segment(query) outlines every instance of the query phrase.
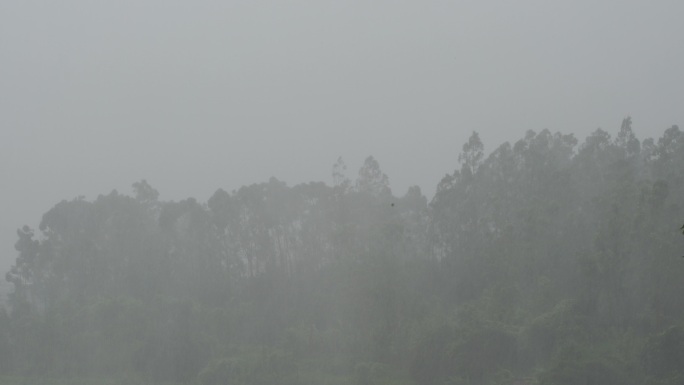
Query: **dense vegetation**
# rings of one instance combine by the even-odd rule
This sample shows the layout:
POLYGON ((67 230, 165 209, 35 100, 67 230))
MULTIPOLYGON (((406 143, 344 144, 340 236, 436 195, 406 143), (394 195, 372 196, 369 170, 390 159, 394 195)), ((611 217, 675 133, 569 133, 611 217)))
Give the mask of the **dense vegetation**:
POLYGON ((458 157, 460 168, 444 177, 430 203, 415 186, 400 198, 393 195, 377 161, 369 156, 354 182, 347 178, 341 158, 333 167, 333 184, 311 183, 289 187, 276 179, 227 192, 219 189, 205 204, 191 198, 178 202, 160 201, 158 192, 143 180, 134 184, 132 197, 114 191, 89 202, 82 198, 60 202, 44 214, 38 232, 26 226, 18 231, 16 263, 5 277, 14 285, 6 309, 0 311, 0 373, 8 384, 26 376, 52 383, 170 383, 197 384, 684 384, 684 241, 680 233, 684 187, 684 134, 674 125, 657 140, 635 138, 628 117, 614 138, 599 128, 581 144, 571 135, 532 130, 512 146, 506 142, 486 157, 483 146, 475 132, 458 157))

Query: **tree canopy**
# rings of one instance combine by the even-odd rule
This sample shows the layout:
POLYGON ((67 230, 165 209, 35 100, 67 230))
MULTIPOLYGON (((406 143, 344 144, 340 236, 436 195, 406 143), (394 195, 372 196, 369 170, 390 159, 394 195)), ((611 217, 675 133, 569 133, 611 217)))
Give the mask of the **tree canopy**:
POLYGON ((162 201, 159 192, 144 180, 133 183, 131 196, 114 191, 90 201, 83 198, 61 201, 44 214, 37 230, 26 226, 17 231, 16 262, 5 275, 12 288, 6 308, 0 311, 0 375, 68 379, 99 378, 128 383, 241 384, 643 384, 676 384, 684 379, 680 358, 684 355, 684 265, 681 257, 681 198, 684 194, 684 137, 677 126, 669 127, 659 139, 636 139, 630 118, 624 119, 615 138, 599 128, 580 143, 572 134, 529 131, 516 143, 503 143, 487 156, 476 132, 455 156, 455 170, 441 180, 431 201, 414 185, 402 196, 395 196, 378 160, 368 156, 353 183, 340 156, 332 168, 332 183, 315 182, 290 186, 275 178, 229 192, 219 189, 207 200, 162 201))

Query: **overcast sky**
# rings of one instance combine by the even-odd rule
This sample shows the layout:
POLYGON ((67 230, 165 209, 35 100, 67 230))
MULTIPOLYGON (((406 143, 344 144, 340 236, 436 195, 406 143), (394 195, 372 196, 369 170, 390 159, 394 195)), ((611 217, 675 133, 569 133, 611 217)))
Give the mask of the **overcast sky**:
POLYGON ((192 196, 205 202, 218 187, 230 190, 274 176, 292 185, 313 180, 330 182, 331 167, 340 154, 347 162, 352 179, 366 155, 374 155, 390 178, 395 195, 402 195, 410 185, 418 184, 430 199, 441 176, 456 169, 458 153, 472 131, 479 131, 488 153, 503 142, 520 139, 528 129, 574 132, 580 141, 599 126, 615 135, 622 119, 631 114, 638 137, 659 137, 668 126, 684 124, 684 2, 680 1, 303 1, 56 1, 0 1, 0 203, 0 266, 4 272, 14 258, 15 229, 24 224, 37 226, 43 213, 61 200, 83 195, 90 199, 114 189, 130 194, 130 184, 145 177, 168 201, 192 196))

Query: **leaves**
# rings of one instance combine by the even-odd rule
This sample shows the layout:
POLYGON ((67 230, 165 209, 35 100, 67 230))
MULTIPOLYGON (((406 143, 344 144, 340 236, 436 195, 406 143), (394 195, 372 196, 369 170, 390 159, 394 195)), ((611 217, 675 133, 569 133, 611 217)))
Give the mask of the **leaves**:
POLYGON ((478 133, 472 134, 459 157, 460 168, 442 179, 430 204, 417 185, 400 197, 392 195, 388 178, 375 158, 367 157, 352 187, 340 157, 333 168, 333 185, 320 182, 290 186, 275 178, 229 192, 219 189, 205 203, 193 198, 177 201, 159 201, 159 193, 144 180, 133 183, 133 197, 113 191, 92 201, 81 198, 60 202, 44 214, 38 232, 25 226, 17 232, 17 260, 5 277, 12 283, 11 312, 0 313, 0 369, 6 373, 29 372, 61 377, 129 375, 138 381, 200 383, 474 383, 558 383, 592 381, 609 384, 675 382, 683 375, 676 364, 684 309, 684 265, 670 257, 680 250, 681 240, 672 229, 681 223, 680 198, 684 192, 684 153, 678 127, 669 128, 661 139, 638 142, 627 117, 614 140, 599 128, 579 145, 573 135, 532 130, 514 144, 504 143, 486 157, 478 133))

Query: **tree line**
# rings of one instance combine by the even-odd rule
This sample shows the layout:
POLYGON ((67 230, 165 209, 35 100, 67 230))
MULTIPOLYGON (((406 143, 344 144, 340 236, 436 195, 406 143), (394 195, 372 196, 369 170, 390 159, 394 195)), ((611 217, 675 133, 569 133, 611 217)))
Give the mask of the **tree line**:
POLYGON ((572 135, 532 130, 514 144, 504 143, 486 156, 477 132, 463 145, 456 169, 441 180, 430 202, 416 185, 400 197, 391 192, 389 180, 374 157, 368 157, 352 181, 341 158, 332 167, 332 183, 315 182, 290 186, 274 178, 230 192, 219 189, 207 200, 161 201, 157 191, 144 180, 134 183, 132 196, 114 191, 90 201, 80 198, 60 202, 44 214, 38 229, 18 229, 17 260, 5 276, 12 286, 7 306, 0 311, 0 375, 61 379, 103 378, 123 383, 244 384, 678 384, 684 381, 684 279, 680 228, 684 180, 684 134, 674 125, 658 139, 637 139, 627 117, 614 137, 598 128, 581 143, 572 135))

